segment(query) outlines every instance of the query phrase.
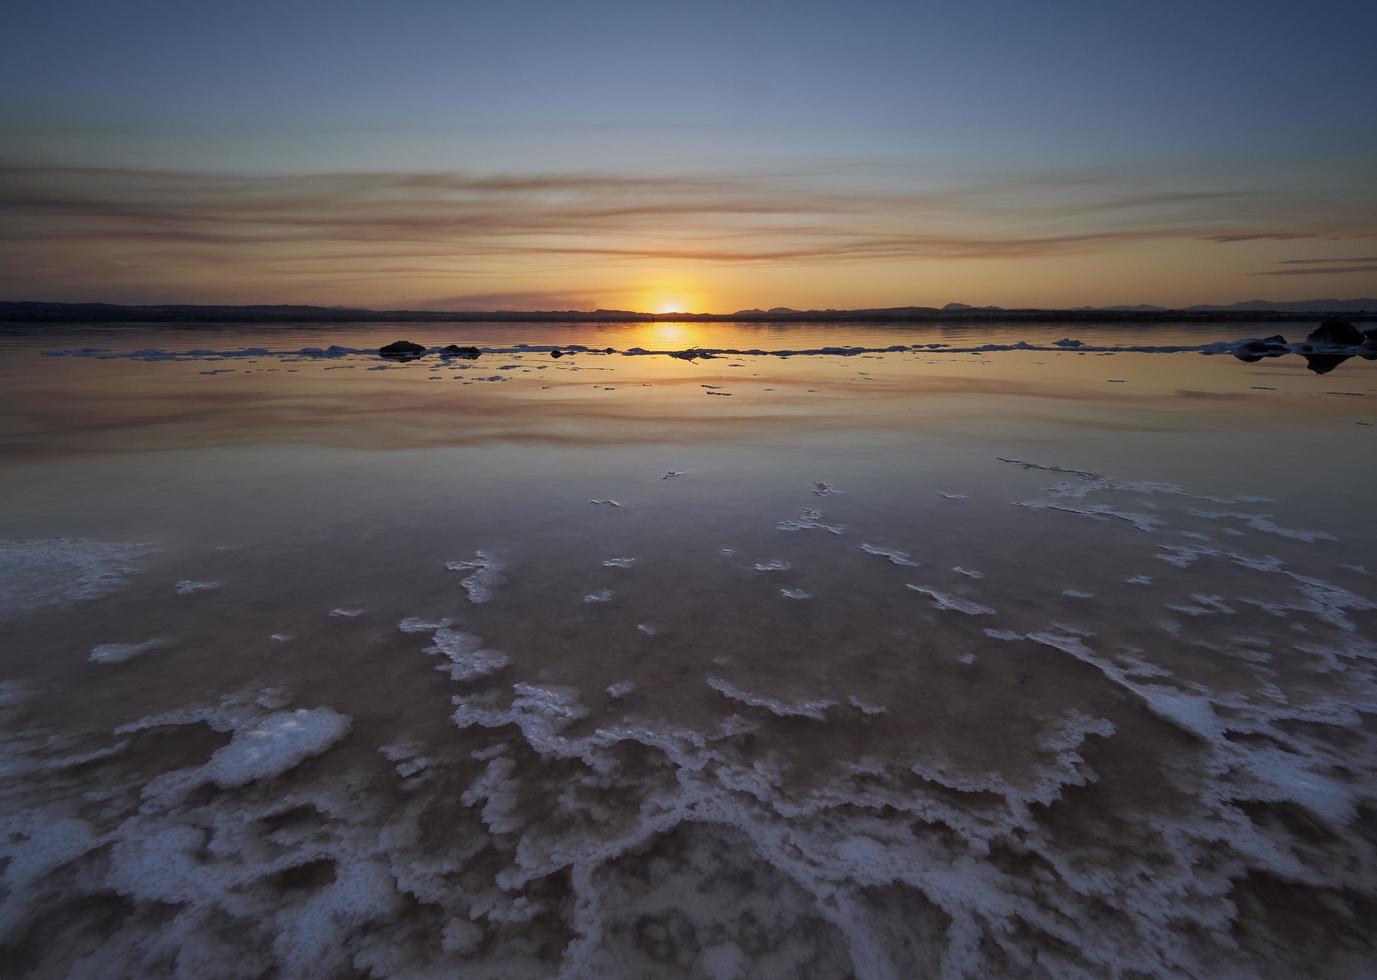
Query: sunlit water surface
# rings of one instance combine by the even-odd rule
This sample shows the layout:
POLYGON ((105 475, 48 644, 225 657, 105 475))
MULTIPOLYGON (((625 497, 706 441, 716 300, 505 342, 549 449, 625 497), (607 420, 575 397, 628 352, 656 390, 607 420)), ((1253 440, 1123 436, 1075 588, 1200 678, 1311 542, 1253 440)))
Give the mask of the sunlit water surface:
POLYGON ((3 733, 1 974, 46 977, 771 977, 1372 975, 1377 914, 1377 531, 1377 364, 1356 358, 1317 375, 1296 355, 1247 363, 1226 355, 1028 351, 682 358, 543 351, 392 363, 364 354, 321 359, 272 353, 334 344, 365 349, 405 336, 429 344, 783 348, 1076 340, 1097 346, 1174 346, 1273 333, 1274 326, 1099 327, 1016 324, 966 327, 425 325, 282 328, 53 328, 0 335, 0 729, 3 733), (261 348, 258 356, 130 359, 130 351, 261 348))

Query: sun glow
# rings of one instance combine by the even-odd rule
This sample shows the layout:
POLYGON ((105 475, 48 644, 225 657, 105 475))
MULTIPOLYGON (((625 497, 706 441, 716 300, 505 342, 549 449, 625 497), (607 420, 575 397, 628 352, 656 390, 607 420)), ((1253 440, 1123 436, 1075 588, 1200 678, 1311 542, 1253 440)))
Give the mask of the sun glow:
POLYGON ((655 280, 639 292, 634 309, 658 315, 681 313, 704 312, 707 308, 705 297, 693 286, 676 277, 655 280))

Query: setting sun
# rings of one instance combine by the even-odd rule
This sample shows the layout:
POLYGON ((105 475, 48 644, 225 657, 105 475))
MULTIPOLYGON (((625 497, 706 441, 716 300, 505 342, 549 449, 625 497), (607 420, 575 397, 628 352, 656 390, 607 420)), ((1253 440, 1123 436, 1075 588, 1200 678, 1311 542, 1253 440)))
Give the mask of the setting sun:
POLYGON ((681 313, 708 312, 710 307, 701 291, 677 276, 667 275, 662 278, 658 277, 637 294, 633 309, 658 315, 681 313))

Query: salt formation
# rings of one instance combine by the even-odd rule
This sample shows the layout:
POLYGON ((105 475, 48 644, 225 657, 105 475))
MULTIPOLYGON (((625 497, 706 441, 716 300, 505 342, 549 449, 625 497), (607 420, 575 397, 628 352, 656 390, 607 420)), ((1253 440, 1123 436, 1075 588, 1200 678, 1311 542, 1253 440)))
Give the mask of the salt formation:
POLYGON ((505 578, 501 573, 499 567, 487 552, 476 551, 472 560, 447 562, 446 568, 452 571, 471 572, 460 583, 471 603, 480 604, 490 601, 496 588, 505 582, 505 578))
POLYGON ((446 673, 455 681, 469 681, 498 672, 508 665, 509 660, 505 654, 484 648, 483 642, 479 637, 440 625, 434 632, 431 645, 423 650, 427 655, 441 655, 447 662, 439 665, 436 669, 446 673))
POLYGON ((784 717, 793 716, 805 717, 820 721, 824 720, 826 709, 838 703, 827 699, 816 699, 794 702, 755 695, 741 690, 727 680, 717 677, 708 677, 707 684, 729 699, 751 706, 764 708, 776 715, 784 717))
POLYGON ((875 556, 887 558, 892 564, 909 567, 919 567, 921 563, 914 561, 908 553, 894 549, 886 548, 870 544, 864 543, 860 545, 862 551, 875 556))
POLYGON ((796 531, 818 529, 834 534, 842 534, 846 532, 846 525, 829 525, 821 522, 821 512, 813 508, 804 508, 799 519, 794 521, 781 521, 776 524, 777 529, 783 531, 796 531))
POLYGON ((164 641, 158 637, 138 643, 116 643, 99 645, 92 649, 88 659, 94 663, 120 663, 125 662, 162 645, 164 641))
POLYGON ((178 594, 183 595, 216 590, 222 587, 222 583, 211 581, 182 580, 176 583, 175 590, 178 594))
POLYGON ((0 540, 0 618, 5 618, 40 607, 97 598, 123 588, 153 551, 150 545, 103 542, 73 538, 0 540))
MULTIPOLYGON (((1368 976, 1377 968, 1377 944, 1362 924, 1377 914, 1377 851, 1371 835, 1377 768, 1377 604, 1356 543, 1281 536, 1236 517, 1194 514, 1199 497, 1037 466, 1014 480, 1055 473, 1044 500, 1152 516, 1152 529, 1050 508, 1010 511, 1059 548, 1079 583, 1042 570, 1035 589, 995 593, 1013 579, 1006 541, 970 537, 959 556, 990 577, 957 581, 991 606, 919 584, 820 535, 790 544, 834 551, 848 564, 807 561, 819 595, 807 608, 760 600, 778 585, 705 545, 700 559, 723 587, 615 621, 620 603, 591 616, 512 581, 513 618, 443 593, 414 617, 369 597, 383 631, 340 623, 318 667, 331 705, 295 707, 284 687, 256 689, 110 726, 42 709, 51 691, 14 675, 0 687, 0 953, 13 976, 548 978, 741 975, 762 978, 1368 976), (381 656, 381 643, 421 646, 433 659, 381 656), (335 677, 349 653, 362 680, 352 692, 335 677), (640 615, 666 627, 654 641, 631 630, 640 615), (523 616, 550 610, 557 629, 532 629, 523 616), (845 601, 858 604, 839 628, 827 620, 845 601), (1095 602, 1062 594, 1094 582, 1095 602), (572 619, 601 639, 580 646, 572 619), (511 660, 459 626, 481 630, 511 660)), ((144 696, 152 659, 99 677, 144 696)), ((1286 507, 1268 505, 1278 526, 1291 526, 1286 507)), ((570 568, 600 560, 586 545, 570 568)))
POLYGON ((909 589, 929 596, 933 601, 933 606, 940 610, 950 610, 959 612, 969 615, 976 615, 995 614, 994 609, 977 602, 948 594, 923 586, 908 584, 909 589))

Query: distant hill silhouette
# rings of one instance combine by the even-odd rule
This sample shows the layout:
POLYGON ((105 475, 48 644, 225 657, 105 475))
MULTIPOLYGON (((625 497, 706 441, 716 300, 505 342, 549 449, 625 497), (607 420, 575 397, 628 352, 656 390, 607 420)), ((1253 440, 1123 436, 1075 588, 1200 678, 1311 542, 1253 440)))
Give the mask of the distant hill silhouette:
POLYGON ((1134 322, 1260 320, 1310 320, 1321 314, 1338 313, 1365 320, 1377 319, 1377 297, 1279 302, 1256 300, 1224 305, 1198 305, 1179 310, 1147 305, 1058 309, 1007 308, 950 303, 941 308, 916 306, 846 310, 796 310, 785 307, 743 310, 724 314, 679 313, 657 314, 621 310, 499 311, 370 310, 365 308, 294 305, 133 305, 0 301, 0 323, 100 322, 155 323, 219 323, 242 322, 287 323, 368 322, 640 322, 670 321, 721 322, 972 322, 1015 321, 1134 322))

